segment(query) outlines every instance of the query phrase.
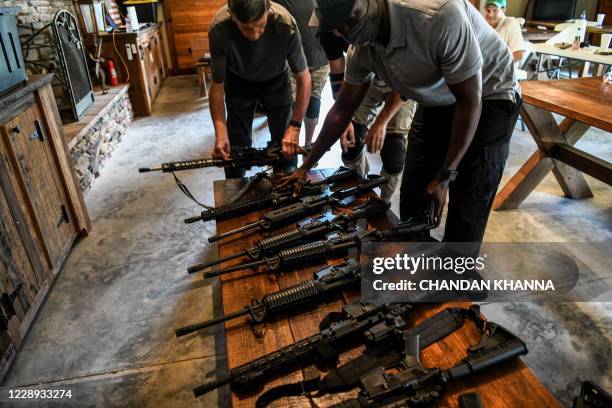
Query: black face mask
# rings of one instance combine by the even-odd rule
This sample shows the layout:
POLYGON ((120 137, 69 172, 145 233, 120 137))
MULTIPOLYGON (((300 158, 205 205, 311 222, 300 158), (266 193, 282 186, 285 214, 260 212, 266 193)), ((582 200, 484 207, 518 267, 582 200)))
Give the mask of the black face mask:
POLYGON ((363 16, 357 21, 353 22, 349 22, 346 26, 339 30, 345 40, 350 43, 359 46, 370 45, 375 42, 378 35, 381 20, 380 11, 376 0, 360 0, 367 2, 367 10, 363 16))

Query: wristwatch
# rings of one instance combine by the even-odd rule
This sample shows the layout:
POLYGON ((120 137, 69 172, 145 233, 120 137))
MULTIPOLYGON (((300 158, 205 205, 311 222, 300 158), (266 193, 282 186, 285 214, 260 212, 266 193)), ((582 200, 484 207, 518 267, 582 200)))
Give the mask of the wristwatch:
POLYGON ((297 128, 300 129, 302 125, 302 122, 295 120, 292 119, 289 123, 289 125, 297 128))
POLYGON ((441 183, 448 183, 452 182, 456 179, 458 175, 458 171, 454 170, 439 170, 435 176, 435 180, 441 183))

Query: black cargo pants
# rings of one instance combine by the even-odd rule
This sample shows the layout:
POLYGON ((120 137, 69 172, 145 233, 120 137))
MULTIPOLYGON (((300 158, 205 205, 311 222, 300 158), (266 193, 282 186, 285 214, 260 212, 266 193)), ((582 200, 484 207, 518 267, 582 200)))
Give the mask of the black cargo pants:
MULTIPOLYGON (((516 94, 516 103, 506 100, 483 100, 481 117, 472 143, 458 167, 458 178, 449 186, 448 209, 444 237, 445 242, 482 242, 488 218, 509 152, 509 142, 519 113, 521 102, 520 96, 516 94)), ((440 107, 418 107, 409 135, 400 198, 400 215, 402 221, 423 211, 425 207, 424 193, 429 182, 433 179, 442 165, 448 151, 455 105, 440 107)))
MULTIPOLYGON (((228 134, 231 149, 236 146, 247 147, 252 147, 252 127, 255 108, 257 101, 261 102, 268 119, 268 125, 271 136, 272 146, 280 147, 282 139, 291 119, 293 101, 288 70, 269 80, 261 82, 256 82, 240 78, 228 70, 224 84, 228 134)), ((297 166, 297 157, 286 159, 279 165, 275 167, 275 171, 291 172, 297 166)), ((225 168, 226 178, 235 178, 244 176, 246 169, 231 169, 225 168)))

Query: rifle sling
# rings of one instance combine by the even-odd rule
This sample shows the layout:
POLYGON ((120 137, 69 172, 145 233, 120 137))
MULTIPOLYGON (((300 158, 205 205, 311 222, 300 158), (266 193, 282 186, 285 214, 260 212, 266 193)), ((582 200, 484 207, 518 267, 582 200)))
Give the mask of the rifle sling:
POLYGON ((197 200, 190 191, 188 187, 177 177, 174 171, 170 172, 174 178, 175 182, 179 188, 181 192, 182 192, 190 199, 200 206, 206 209, 207 210, 212 210, 215 208, 214 207, 207 205, 204 204, 197 200))
MULTIPOLYGON (((377 347, 372 349, 368 349, 365 353, 349 362, 330 371, 323 377, 317 377, 307 380, 278 386, 270 389, 258 397, 255 407, 262 408, 281 398, 292 396, 306 395, 315 391, 321 394, 349 390, 357 386, 361 377, 367 372, 382 365, 387 366, 396 364, 403 356, 396 346, 392 348, 377 347)), ((410 336, 419 334, 420 340, 420 348, 423 349, 439 341, 462 327, 466 317, 476 322, 477 326, 481 327, 483 321, 479 316, 479 307, 475 305, 468 309, 460 308, 447 308, 417 325, 405 330, 404 333, 410 336)))

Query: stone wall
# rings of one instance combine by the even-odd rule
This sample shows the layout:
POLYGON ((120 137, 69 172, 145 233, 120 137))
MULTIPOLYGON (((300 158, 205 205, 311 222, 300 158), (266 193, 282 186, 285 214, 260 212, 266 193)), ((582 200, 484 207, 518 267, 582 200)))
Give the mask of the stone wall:
POLYGON ((105 162, 126 133, 129 126, 134 116, 128 93, 125 92, 118 96, 99 118, 89 128, 70 150, 71 157, 77 178, 83 191, 87 191, 91 186, 98 175, 105 162))
POLYGON ((18 24, 45 23, 52 20, 56 12, 63 9, 70 11, 72 14, 76 14, 71 0, 2 0, 0 3, 3 7, 14 7, 16 6, 21 8, 18 18, 18 24))

